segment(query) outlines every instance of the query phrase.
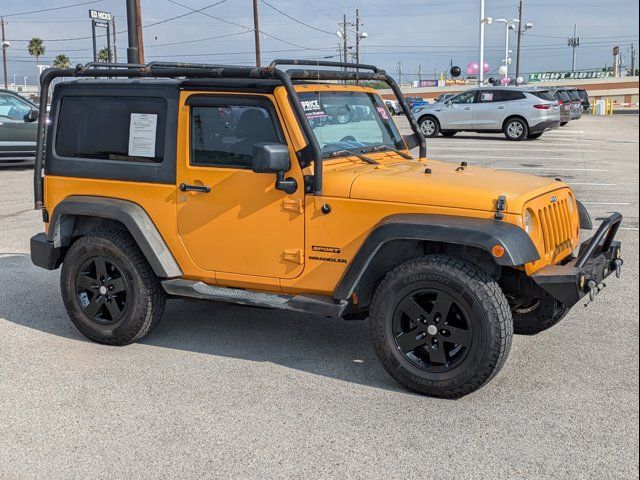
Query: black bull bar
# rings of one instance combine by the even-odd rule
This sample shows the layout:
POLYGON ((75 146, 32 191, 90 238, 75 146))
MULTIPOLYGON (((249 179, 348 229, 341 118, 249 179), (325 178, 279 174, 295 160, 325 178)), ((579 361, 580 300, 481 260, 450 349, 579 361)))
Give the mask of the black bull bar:
POLYGON ((621 243, 614 240, 619 229, 623 218, 620 213, 614 213, 602 223, 592 238, 581 245, 577 257, 570 257, 568 262, 561 265, 551 265, 542 269, 532 276, 533 280, 548 293, 567 307, 571 307, 588 293, 591 301, 604 286, 603 281, 614 272, 619 278, 623 262, 621 255, 621 243))

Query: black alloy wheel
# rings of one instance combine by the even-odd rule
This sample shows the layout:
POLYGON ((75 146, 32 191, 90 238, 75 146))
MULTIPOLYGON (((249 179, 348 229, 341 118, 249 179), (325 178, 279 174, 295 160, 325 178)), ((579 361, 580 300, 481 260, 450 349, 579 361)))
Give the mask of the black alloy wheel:
POLYGON ((397 306, 393 321, 393 328, 396 345, 406 359, 415 366, 428 372, 445 372, 458 366, 464 359, 472 340, 472 330, 467 319, 468 315, 458 294, 446 292, 438 288, 419 288, 404 297, 397 306))
POLYGON ((91 258, 84 263, 77 272, 75 281, 77 300, 84 314, 93 321, 102 325, 116 324, 123 316, 127 307, 127 301, 131 295, 128 282, 121 269, 114 260, 101 256, 91 258))

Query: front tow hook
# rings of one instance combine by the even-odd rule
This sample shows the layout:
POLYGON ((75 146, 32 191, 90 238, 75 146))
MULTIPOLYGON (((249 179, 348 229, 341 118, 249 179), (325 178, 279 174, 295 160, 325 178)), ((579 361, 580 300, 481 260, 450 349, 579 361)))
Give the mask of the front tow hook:
POLYGON ((618 258, 616 258, 613 262, 613 266, 615 270, 616 277, 619 278, 621 277, 621 269, 624 263, 622 259, 618 258))

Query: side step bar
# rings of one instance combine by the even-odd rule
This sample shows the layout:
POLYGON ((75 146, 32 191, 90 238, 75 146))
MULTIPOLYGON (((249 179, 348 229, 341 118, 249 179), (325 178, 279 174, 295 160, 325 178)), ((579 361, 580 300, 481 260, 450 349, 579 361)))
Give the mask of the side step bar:
POLYGON ((281 294, 273 294, 239 289, 220 287, 208 285, 202 282, 182 279, 170 279, 161 282, 163 287, 168 294, 173 296, 197 298, 228 303, 248 305, 257 307, 297 311, 330 317, 340 317, 349 303, 345 300, 337 301, 330 297, 307 295, 300 295, 292 296, 281 294))

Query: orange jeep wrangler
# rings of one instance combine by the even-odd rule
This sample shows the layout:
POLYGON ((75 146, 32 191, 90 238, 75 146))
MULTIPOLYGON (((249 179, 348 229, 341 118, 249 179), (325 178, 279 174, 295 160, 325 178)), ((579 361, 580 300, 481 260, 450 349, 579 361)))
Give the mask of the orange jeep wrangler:
POLYGON ((348 319, 368 319, 375 354, 392 377, 414 391, 439 397, 456 398, 478 389, 496 375, 506 360, 514 333, 533 334, 552 327, 585 295, 595 296, 606 276, 621 270, 620 245, 614 239, 622 218, 618 213, 605 220, 591 240, 580 245, 580 230, 592 227, 589 216, 568 186, 560 181, 427 159, 424 138, 393 79, 374 66, 310 61, 281 60, 262 68, 163 63, 143 65, 93 64, 43 72, 40 111, 45 112, 51 80, 67 76, 78 79, 54 85, 49 118, 40 118, 35 171, 35 206, 42 211, 46 231, 31 238, 31 260, 41 268, 61 270, 62 298, 72 321, 85 336, 102 344, 125 345, 143 338, 159 320, 167 298, 185 297, 297 311, 348 319), (403 137, 378 93, 367 82, 386 82, 394 93, 414 132, 403 137), (419 146, 418 159, 409 153, 419 146))

